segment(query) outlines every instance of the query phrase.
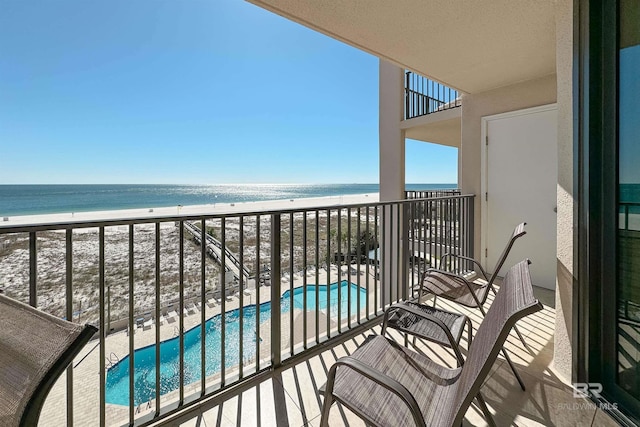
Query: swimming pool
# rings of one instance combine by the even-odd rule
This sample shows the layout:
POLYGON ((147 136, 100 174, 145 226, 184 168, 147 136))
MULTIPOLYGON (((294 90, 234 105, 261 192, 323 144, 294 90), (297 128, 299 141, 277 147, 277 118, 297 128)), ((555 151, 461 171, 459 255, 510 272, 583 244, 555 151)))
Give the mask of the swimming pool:
MULTIPOLYGON (((307 310, 316 311, 316 290, 319 296, 317 309, 337 319, 339 309, 343 318, 347 316, 350 309, 352 315, 358 312, 358 293, 360 297, 360 308, 366 308, 366 290, 346 281, 329 285, 306 285, 307 310), (341 304, 338 308, 338 294, 339 288, 341 293, 341 304), (350 294, 351 303, 349 306, 347 292, 350 294)), ((137 405, 155 398, 155 360, 156 344, 134 350, 134 404, 137 405)), ((160 394, 164 394, 178 389, 180 384, 179 363, 179 337, 160 342, 160 394)), ((129 356, 127 355, 107 371, 106 383, 106 402, 112 404, 129 405, 129 356)), ((198 325, 184 333, 184 385, 201 380, 201 327, 198 325)), ((221 326, 222 316, 219 314, 205 321, 205 349, 206 375, 213 375, 221 370, 221 326)), ((239 364, 240 310, 236 309, 225 313, 225 367, 230 368, 239 364)), ((243 358, 254 359, 256 350, 255 335, 256 327, 256 304, 243 307, 243 358)), ((281 297, 281 313, 290 312, 291 299, 295 309, 304 309, 304 286, 294 289, 292 298, 288 289, 281 297)), ((271 302, 266 302, 259 305, 259 324, 271 318, 271 302)))

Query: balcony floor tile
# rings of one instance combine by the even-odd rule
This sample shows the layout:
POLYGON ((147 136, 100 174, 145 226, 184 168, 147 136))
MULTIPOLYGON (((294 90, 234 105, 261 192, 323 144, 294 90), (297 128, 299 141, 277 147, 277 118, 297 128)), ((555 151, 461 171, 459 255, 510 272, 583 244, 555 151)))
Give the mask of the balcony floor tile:
MULTIPOLYGON (((518 325, 527 345, 525 349, 514 331, 509 337, 505 347, 528 388, 523 392, 519 387, 507 363, 500 355, 481 390, 498 426, 516 425, 521 426, 568 426, 617 425, 609 416, 595 407, 590 401, 574 398, 571 387, 555 374, 552 368, 553 350, 553 325, 555 314, 553 307, 545 306, 544 310, 522 321, 518 325)), ((235 425, 319 426, 323 398, 316 391, 325 383, 328 370, 338 358, 353 353, 369 334, 381 334, 381 328, 377 326, 321 353, 295 365, 274 373, 272 387, 265 387, 266 381, 242 394, 243 403, 239 411, 238 395, 224 403, 222 417, 217 406, 202 415, 207 427, 230 421, 235 425), (260 387, 260 419, 256 411, 256 394, 260 387), (273 391, 279 389, 275 384, 281 385, 281 394, 278 398, 273 391)), ((329 424, 333 426, 365 426, 364 422, 346 408, 336 403, 331 409, 329 424)), ((455 367, 455 360, 449 350, 417 340, 415 348, 443 364, 455 367)), ((476 406, 472 405, 466 413, 463 426, 483 426, 488 424, 476 406)), ((472 317, 475 326, 482 320, 478 310, 466 310, 445 301, 438 300, 438 307, 466 312, 472 317)), ((389 336, 403 344, 405 339, 393 330, 389 336)), ((547 297, 552 291, 536 290, 547 297)), ((462 345, 465 349, 467 344, 463 337, 462 345)), ((413 346, 410 339, 408 345, 413 346)))

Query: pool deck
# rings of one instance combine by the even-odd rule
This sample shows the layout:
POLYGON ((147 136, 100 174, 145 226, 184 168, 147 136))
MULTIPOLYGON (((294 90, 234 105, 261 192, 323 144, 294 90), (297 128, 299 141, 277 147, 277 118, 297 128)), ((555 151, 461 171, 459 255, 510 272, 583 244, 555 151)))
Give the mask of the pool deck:
MULTIPOLYGON (((73 380, 73 389, 74 425, 97 425, 99 413, 99 350, 97 340, 92 340, 74 361, 73 380)), ((58 426, 66 423, 66 376, 64 374, 55 384, 43 408, 39 425, 46 426, 58 426)), ((295 346, 302 345, 304 332, 303 311, 296 308, 292 313, 285 313, 281 316, 282 348, 290 347, 290 331, 293 330, 295 346), (294 319, 294 328, 290 328, 292 314, 294 319)), ((363 265, 360 271, 344 265, 340 271, 336 266, 332 266, 328 281, 326 270, 320 269, 318 276, 318 284, 335 283, 346 279, 356 284, 359 276, 361 287, 364 287, 367 273, 363 265)), ((129 354, 129 335, 125 329, 108 335, 105 341, 107 358, 114 353, 119 359, 129 354)), ((129 414, 129 406, 106 404, 106 413, 107 425, 121 425, 128 424, 129 414)), ((147 330, 135 328, 134 341, 136 350, 155 343, 155 324, 147 330)), ((271 335, 269 319, 260 325, 260 336, 264 338, 260 345, 260 360, 269 361, 271 356, 271 349, 267 337, 271 335)), ((175 337, 180 323, 175 317, 175 321, 160 323, 160 341, 175 337)), ((184 330, 201 325, 201 313, 198 309, 195 313, 184 316, 184 330)), ((315 312, 310 312, 307 316, 307 338, 309 343, 315 342, 315 312)), ((155 400, 141 405, 135 409, 135 419, 155 410, 155 400)), ((256 289, 243 291, 243 306, 250 306, 256 303, 256 289)), ((239 293, 225 301, 225 312, 239 308, 240 303, 239 293)), ((271 287, 262 285, 259 289, 260 304, 271 300, 271 287)), ((211 307, 205 304, 205 320, 221 313, 219 303, 211 307)), ((374 306, 374 288, 379 282, 369 273, 370 308, 374 306)), ((322 313, 318 313, 318 331, 321 336, 326 332, 327 327, 326 316, 322 313)), ((179 400, 178 390, 161 396, 162 405, 179 400)), ((193 384, 185 386, 184 396, 200 391, 200 380, 193 384)), ((255 369, 255 359, 245 359, 243 369, 247 372, 251 369, 255 369)), ((294 289, 303 285, 303 277, 299 274, 295 274, 293 284, 294 289)), ((316 284, 316 272, 308 272, 307 277, 307 284, 316 284)), ((280 285, 282 293, 291 288, 291 284, 285 277, 280 285)), ((220 372, 207 378, 207 385, 220 381, 220 372)), ((238 372, 238 366, 225 372, 226 378, 238 372)), ((329 328, 334 329, 337 325, 332 321, 329 328)), ((355 313, 351 318, 358 320, 355 313)), ((342 319, 344 325, 348 319, 342 319)))

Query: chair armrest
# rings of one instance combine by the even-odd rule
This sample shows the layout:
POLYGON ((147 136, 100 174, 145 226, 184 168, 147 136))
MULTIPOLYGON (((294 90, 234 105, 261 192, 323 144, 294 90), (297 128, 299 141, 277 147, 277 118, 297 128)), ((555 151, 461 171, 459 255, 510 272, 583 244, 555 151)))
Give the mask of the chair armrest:
POLYGON ((489 278, 486 272, 482 266, 479 262, 472 258, 456 254, 450 253, 446 253, 441 257, 440 262, 439 269, 442 270, 443 264, 443 260, 450 257, 461 259, 471 262, 476 266, 477 266, 487 282, 489 281, 489 278))
MULTIPOLYGON (((449 328, 439 319, 427 313, 401 303, 395 303, 388 308, 385 312, 383 320, 382 335, 385 334, 388 322, 388 317, 392 311, 403 311, 411 313, 438 326, 443 331, 447 337, 461 367, 465 362, 460 351, 458 344, 455 340, 449 328)), ((403 330, 408 333, 415 336, 429 340, 431 338, 408 330, 403 330)), ((467 317, 463 315, 460 315, 466 319, 467 317)))
POLYGON ((336 372, 338 367, 342 366, 350 369, 365 377, 398 396, 407 406, 413 416, 416 426, 421 426, 426 427, 422 414, 416 400, 406 387, 396 380, 381 372, 374 369, 357 359, 350 356, 346 356, 337 360, 330 370, 327 380, 325 400, 333 393, 336 372))

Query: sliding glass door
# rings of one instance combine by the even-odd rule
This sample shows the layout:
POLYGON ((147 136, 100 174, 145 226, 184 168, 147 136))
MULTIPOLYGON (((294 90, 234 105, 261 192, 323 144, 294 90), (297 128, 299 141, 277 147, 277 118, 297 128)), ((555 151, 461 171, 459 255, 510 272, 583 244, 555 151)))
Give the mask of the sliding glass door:
POLYGON ((616 285, 617 307, 615 323, 616 348, 615 357, 615 385, 628 394, 640 398, 640 0, 619 0, 618 93, 618 219, 618 230, 616 238, 617 258, 616 256, 617 281, 616 285))
POLYGON ((576 0, 576 86, 577 135, 576 146, 577 220, 578 224, 576 261, 577 283, 574 304, 577 315, 574 319, 576 326, 574 364, 576 382, 589 383, 592 397, 602 408, 610 412, 622 423, 640 423, 640 0, 576 0))

